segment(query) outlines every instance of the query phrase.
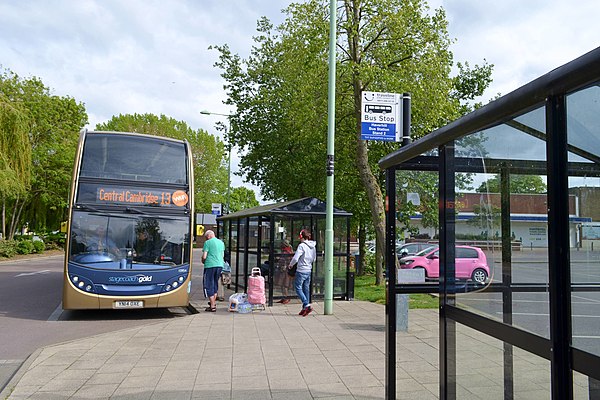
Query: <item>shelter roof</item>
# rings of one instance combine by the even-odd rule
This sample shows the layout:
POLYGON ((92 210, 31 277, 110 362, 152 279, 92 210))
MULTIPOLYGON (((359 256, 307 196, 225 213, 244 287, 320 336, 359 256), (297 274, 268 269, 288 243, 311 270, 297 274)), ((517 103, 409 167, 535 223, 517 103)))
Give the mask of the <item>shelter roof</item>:
MULTIPOLYGON (((243 218, 252 216, 275 215, 273 214, 282 215, 308 216, 313 215, 326 216, 326 203, 318 198, 310 197, 305 198, 263 205, 221 216, 216 219, 221 220, 225 220, 243 218)), ((334 206, 333 211, 333 216, 352 216, 351 213, 334 206)))

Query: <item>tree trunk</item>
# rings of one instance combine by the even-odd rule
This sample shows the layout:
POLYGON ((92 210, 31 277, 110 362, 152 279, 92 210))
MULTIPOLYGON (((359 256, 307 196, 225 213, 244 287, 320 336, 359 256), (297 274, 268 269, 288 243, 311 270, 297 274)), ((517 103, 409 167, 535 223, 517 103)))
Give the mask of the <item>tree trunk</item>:
POLYGON ((359 256, 359 261, 356 266, 357 268, 357 275, 359 276, 364 275, 365 271, 365 266, 366 244, 365 246, 366 238, 366 229, 363 223, 359 223, 358 232, 359 252, 360 258, 359 256))
POLYGON ((2 207, 1 224, 0 229, 1 227, 2 239, 1 237, 2 240, 6 239, 5 229, 6 225, 6 199, 3 195, 2 200, 2 207))
MULTIPOLYGON (((361 96, 364 87, 358 69, 353 69, 353 91, 355 111, 357 142, 357 166, 359 171, 359 175, 364 186, 369 200, 371 215, 376 236, 376 285, 381 285, 383 282, 383 267, 385 234, 385 213, 383 203, 383 196, 376 178, 373 174, 370 168, 368 156, 368 151, 366 141, 361 140, 361 96)), ((360 22, 361 8, 360 1, 356 0, 346 0, 345 5, 348 21, 350 21, 347 33, 351 62, 357 65, 361 63, 360 36, 360 22)))
MULTIPOLYGON (((376 255, 375 259, 376 265, 376 285, 383 284, 383 266, 385 235, 385 213, 383 205, 383 198, 382 193, 376 179, 369 166, 367 147, 365 142, 360 139, 360 117, 358 122, 357 157, 357 164, 361 180, 365 187, 369 201, 371 212, 371 216, 376 236, 376 255)), ((360 102, 360 93, 358 96, 358 102, 360 102)))
POLYGON ((17 195, 13 209, 8 235, 7 239, 14 239, 14 235, 16 231, 21 215, 23 209, 25 204, 25 198, 21 203, 20 196, 17 195))

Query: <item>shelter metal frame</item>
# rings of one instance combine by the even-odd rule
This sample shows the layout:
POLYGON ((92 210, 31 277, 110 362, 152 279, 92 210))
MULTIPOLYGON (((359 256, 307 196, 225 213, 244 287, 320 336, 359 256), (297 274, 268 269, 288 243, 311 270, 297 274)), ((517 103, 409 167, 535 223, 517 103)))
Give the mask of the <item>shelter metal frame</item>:
POLYGON ((382 158, 379 163, 386 173, 386 261, 387 296, 386 313, 386 399, 396 399, 396 295, 414 293, 439 293, 439 399, 457 399, 456 365, 457 359, 456 324, 462 324, 503 342, 504 399, 512 399, 516 393, 513 384, 513 345, 550 362, 550 389, 552 399, 573 399, 573 370, 589 376, 589 398, 599 398, 600 357, 572 346, 572 326, 571 293, 579 291, 600 292, 600 282, 587 284, 571 283, 569 231, 563 228, 569 224, 569 176, 600 177, 600 156, 594 152, 568 144, 566 97, 570 94, 600 84, 600 47, 592 51, 471 113, 382 158), (458 307, 455 303, 455 294, 477 288, 472 283, 455 281, 455 176, 457 172, 492 172, 500 175, 502 240, 501 279, 486 286, 484 291, 502 293, 502 320, 495 319, 458 307), (395 284, 396 259, 395 250, 396 228, 396 172, 402 170, 439 172, 439 213, 440 277, 438 283, 412 284, 395 284), (547 175, 548 229, 548 284, 513 283, 510 232, 510 174, 547 175), (546 142, 546 161, 506 159, 475 159, 455 153, 455 140, 502 124, 546 142), (546 292, 549 296, 549 339, 513 325, 512 295, 521 292, 546 292), (512 119, 541 106, 545 108, 546 133, 512 119), (572 162, 567 158, 570 152, 590 162, 572 162))
MULTIPOLYGON (((326 203, 316 198, 307 197, 300 199, 264 205, 217 217, 218 229, 218 235, 225 232, 227 249, 233 249, 235 257, 235 265, 232 265, 232 283, 235 291, 247 291, 247 279, 252 267, 259 267, 264 257, 264 253, 268 254, 269 268, 269 273, 265 280, 268 288, 267 301, 268 306, 273 305, 275 283, 274 281, 276 262, 279 255, 276 244, 278 233, 274 231, 276 226, 276 220, 284 219, 290 222, 290 233, 297 236, 301 228, 309 227, 314 233, 324 230, 326 213, 325 207, 326 203), (250 250, 250 226, 255 223, 257 245, 255 249, 250 250), (243 247, 234 245, 232 232, 236 232, 238 241, 243 240, 243 247), (268 248, 262 245, 268 239, 268 248), (239 237, 241 231, 244 237, 239 237), (252 262, 255 256, 256 263, 252 262)), ((339 285, 334 285, 334 297, 350 300, 354 298, 354 272, 351 268, 350 257, 350 221, 352 214, 339 208, 334 207, 334 222, 342 219, 345 223, 345 230, 343 234, 345 241, 341 248, 334 250, 334 259, 345 259, 345 278, 340 280, 339 285), (337 291, 336 288, 344 288, 337 291)), ((313 279, 311 279, 311 297, 323 297, 315 292, 316 285, 321 285, 321 279, 317 275, 313 266, 313 279)), ((323 252, 317 239, 317 256, 322 258, 323 252)), ((292 237, 292 247, 296 247, 295 237, 292 237)))

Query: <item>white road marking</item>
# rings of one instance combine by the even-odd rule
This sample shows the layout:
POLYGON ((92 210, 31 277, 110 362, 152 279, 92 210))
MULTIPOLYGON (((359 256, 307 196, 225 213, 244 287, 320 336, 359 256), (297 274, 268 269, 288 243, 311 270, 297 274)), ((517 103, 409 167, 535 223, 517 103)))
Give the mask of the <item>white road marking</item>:
POLYGON ((51 270, 41 270, 43 271, 39 271, 28 273, 22 273, 15 276, 15 277, 26 276, 30 276, 40 274, 45 274, 51 272, 51 270))
POLYGON ((47 321, 51 322, 55 322, 59 320, 59 318, 63 311, 62 308, 62 301, 50 316, 47 320, 47 321))

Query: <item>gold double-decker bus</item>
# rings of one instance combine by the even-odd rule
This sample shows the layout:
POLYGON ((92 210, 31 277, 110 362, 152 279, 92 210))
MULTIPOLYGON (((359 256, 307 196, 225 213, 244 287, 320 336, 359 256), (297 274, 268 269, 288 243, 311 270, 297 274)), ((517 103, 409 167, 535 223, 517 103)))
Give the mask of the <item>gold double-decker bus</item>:
POLYGON ((119 132, 91 132, 84 130, 81 134, 75 162, 71 191, 64 272, 63 309, 119 309, 188 306, 191 289, 193 230, 193 171, 190 145, 185 141, 156 136, 119 132))

